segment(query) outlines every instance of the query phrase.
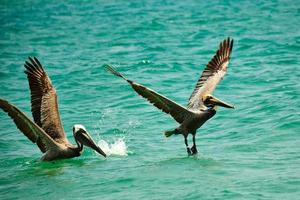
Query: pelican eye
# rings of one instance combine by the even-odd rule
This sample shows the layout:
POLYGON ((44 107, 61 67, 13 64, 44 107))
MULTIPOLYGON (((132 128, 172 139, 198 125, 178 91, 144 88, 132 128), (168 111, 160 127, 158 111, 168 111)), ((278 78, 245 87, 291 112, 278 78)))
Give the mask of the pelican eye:
POLYGON ((211 102, 209 101, 214 98, 212 96, 208 96, 204 99, 203 103, 204 101, 204 105, 206 105, 208 107, 212 106, 211 102))
POLYGON ((204 104, 209 104, 209 101, 211 97, 207 97, 206 99, 205 97, 204 104))
POLYGON ((83 129, 81 128, 76 132, 80 133, 84 133, 87 132, 83 129))

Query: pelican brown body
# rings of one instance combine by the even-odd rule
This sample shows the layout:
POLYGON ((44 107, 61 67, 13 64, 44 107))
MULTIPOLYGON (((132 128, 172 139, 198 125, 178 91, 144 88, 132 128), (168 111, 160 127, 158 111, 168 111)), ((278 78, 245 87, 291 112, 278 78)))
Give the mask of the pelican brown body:
POLYGON ((166 113, 171 115, 180 125, 179 127, 171 131, 166 131, 164 136, 168 137, 174 134, 183 134, 188 154, 196 154, 197 152, 195 137, 197 129, 201 127, 205 122, 216 114, 217 106, 222 106, 228 108, 234 108, 234 107, 216 98, 211 95, 215 89, 217 85, 223 78, 227 70, 233 46, 233 40, 227 37, 220 45, 215 55, 207 65, 197 83, 192 95, 190 96, 187 108, 184 107, 162 95, 140 84, 134 82, 126 78, 121 74, 115 70, 112 66, 106 65, 106 68, 113 74, 122 78, 127 81, 138 94, 145 98, 156 107, 166 113), (189 133, 193 135, 193 145, 191 149, 188 146, 187 138, 189 133))
POLYGON ((34 122, 16 107, 4 99, 0 99, 0 106, 14 121, 17 127, 22 131, 24 135, 28 137, 32 142, 37 144, 39 148, 44 154, 41 160, 51 160, 71 158, 80 156, 83 149, 83 145, 90 147, 105 157, 107 156, 94 142, 83 125, 73 125, 73 135, 77 145, 72 145, 67 139, 63 129, 58 110, 57 97, 56 92, 52 84, 50 79, 37 58, 29 58, 30 62, 25 61, 25 73, 28 79, 31 92, 31 109, 33 116, 34 122))

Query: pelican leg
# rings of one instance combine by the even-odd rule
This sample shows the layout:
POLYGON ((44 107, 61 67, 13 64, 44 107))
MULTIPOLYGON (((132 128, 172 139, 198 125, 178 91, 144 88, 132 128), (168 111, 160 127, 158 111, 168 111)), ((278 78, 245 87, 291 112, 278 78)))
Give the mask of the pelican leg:
POLYGON ((191 135, 193 135, 193 145, 191 149, 193 155, 198 153, 196 146, 195 136, 196 134, 195 133, 191 135))
POLYGON ((185 143, 187 150, 188 155, 191 155, 191 151, 189 147, 188 146, 187 136, 184 136, 185 142, 185 143))

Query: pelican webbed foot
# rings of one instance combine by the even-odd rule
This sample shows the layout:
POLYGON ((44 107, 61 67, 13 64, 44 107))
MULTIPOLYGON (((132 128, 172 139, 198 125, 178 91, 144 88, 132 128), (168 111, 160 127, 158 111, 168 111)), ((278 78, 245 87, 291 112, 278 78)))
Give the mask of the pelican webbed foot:
POLYGON ((196 146, 192 146, 191 149, 192 155, 196 155, 198 152, 196 146))
POLYGON ((189 156, 193 154, 192 153, 189 147, 187 147, 187 152, 189 156))

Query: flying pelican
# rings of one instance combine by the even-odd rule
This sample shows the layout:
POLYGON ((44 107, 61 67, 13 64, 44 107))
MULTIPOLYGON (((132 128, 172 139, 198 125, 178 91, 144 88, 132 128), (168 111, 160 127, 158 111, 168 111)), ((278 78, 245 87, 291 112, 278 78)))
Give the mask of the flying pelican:
POLYGON ((5 100, 0 98, 0 106, 13 120, 20 131, 30 140, 37 145, 44 155, 42 156, 41 160, 47 160, 47 161, 59 159, 71 158, 80 156, 83 149, 83 145, 90 147, 106 158, 106 155, 95 143, 83 125, 78 124, 73 126, 73 135, 77 145, 72 145, 67 139, 63 129, 58 110, 57 98, 56 91, 52 84, 50 79, 37 58, 29 58, 30 62, 25 61, 25 65, 26 70, 24 71, 28 79, 31 92, 31 109, 34 121, 34 122, 16 107, 5 100))
POLYGON ((174 134, 181 134, 183 135, 188 154, 197 154, 197 150, 196 146, 195 137, 197 129, 201 127, 205 122, 216 114, 217 106, 220 106, 228 108, 234 108, 233 106, 218 99, 212 95, 217 85, 223 78, 227 70, 233 46, 233 39, 228 38, 219 44, 219 48, 214 56, 207 65, 198 81, 194 90, 190 97, 186 108, 151 89, 126 78, 111 66, 105 65, 106 69, 113 74, 122 78, 129 83, 132 88, 140 95, 146 99, 156 107, 166 113, 171 115, 180 125, 180 126, 171 131, 166 131, 164 136, 169 137, 174 134), (193 145, 191 150, 188 145, 187 138, 190 133, 193 137, 193 145))

